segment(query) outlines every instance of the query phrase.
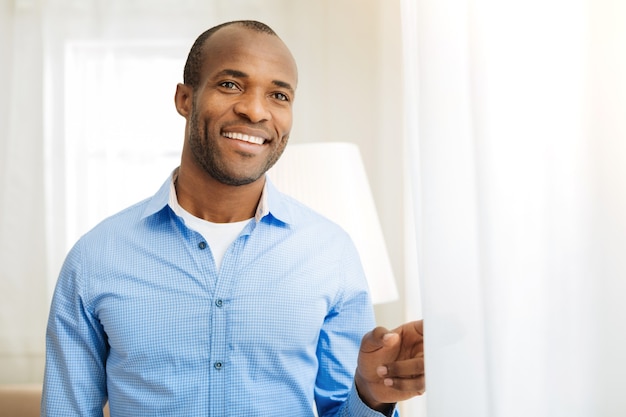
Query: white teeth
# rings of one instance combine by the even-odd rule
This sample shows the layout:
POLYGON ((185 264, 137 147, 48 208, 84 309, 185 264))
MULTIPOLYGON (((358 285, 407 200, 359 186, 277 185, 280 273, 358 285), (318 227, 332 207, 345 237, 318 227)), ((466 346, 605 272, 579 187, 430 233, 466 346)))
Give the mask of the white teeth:
POLYGON ((265 141, 265 139, 263 138, 252 136, 240 133, 232 132, 225 132, 223 135, 226 137, 233 139, 241 140, 247 142, 262 145, 265 141))

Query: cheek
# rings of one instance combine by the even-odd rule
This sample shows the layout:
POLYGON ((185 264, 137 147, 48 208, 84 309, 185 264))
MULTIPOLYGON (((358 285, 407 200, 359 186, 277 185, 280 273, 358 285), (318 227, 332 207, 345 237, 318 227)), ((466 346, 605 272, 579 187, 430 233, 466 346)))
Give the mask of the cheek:
POLYGON ((204 129, 208 129, 210 130, 215 128, 217 122, 226 118, 231 110, 230 103, 224 101, 224 99, 218 95, 211 94, 207 94, 201 97, 201 101, 195 103, 195 109, 199 123, 204 129))
POLYGON ((198 113, 193 123, 192 128, 192 132, 203 141, 209 140, 214 137, 220 135, 219 123, 217 123, 217 119, 214 115, 207 112, 198 113))
POLYGON ((278 128, 280 132, 282 137, 288 137, 292 127, 292 115, 291 111, 287 112, 281 113, 275 115, 275 121, 278 128))

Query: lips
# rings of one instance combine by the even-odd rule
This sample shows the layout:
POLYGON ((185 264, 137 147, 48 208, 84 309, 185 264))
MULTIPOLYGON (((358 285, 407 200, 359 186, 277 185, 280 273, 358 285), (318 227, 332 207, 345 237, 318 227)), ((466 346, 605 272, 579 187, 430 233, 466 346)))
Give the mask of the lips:
POLYGON ((234 139, 250 143, 261 145, 265 143, 266 139, 262 137, 250 135, 238 132, 223 132, 222 135, 227 138, 234 139))

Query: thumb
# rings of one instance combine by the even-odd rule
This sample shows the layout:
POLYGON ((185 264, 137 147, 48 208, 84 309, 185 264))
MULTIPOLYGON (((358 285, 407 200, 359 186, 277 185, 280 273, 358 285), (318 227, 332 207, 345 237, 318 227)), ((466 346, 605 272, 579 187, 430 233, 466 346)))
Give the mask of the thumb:
POLYGON ((393 343, 396 338, 400 337, 395 333, 391 332, 385 328, 381 326, 374 329, 366 334, 362 339, 360 351, 364 353, 372 353, 377 351, 384 347, 388 346, 393 343))

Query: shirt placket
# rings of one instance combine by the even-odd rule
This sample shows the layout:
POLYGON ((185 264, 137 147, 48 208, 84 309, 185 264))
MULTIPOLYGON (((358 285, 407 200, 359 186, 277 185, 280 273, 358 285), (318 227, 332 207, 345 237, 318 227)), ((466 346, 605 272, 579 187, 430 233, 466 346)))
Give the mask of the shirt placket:
POLYGON ((236 301, 232 299, 233 289, 239 272, 239 260, 244 249, 246 240, 248 236, 248 227, 242 233, 230 246, 224 256, 214 291, 211 322, 211 353, 210 357, 211 363, 211 415, 228 415, 226 400, 226 387, 230 385, 230 381, 232 377, 231 356, 229 345, 229 316, 232 312, 233 303, 236 301))

